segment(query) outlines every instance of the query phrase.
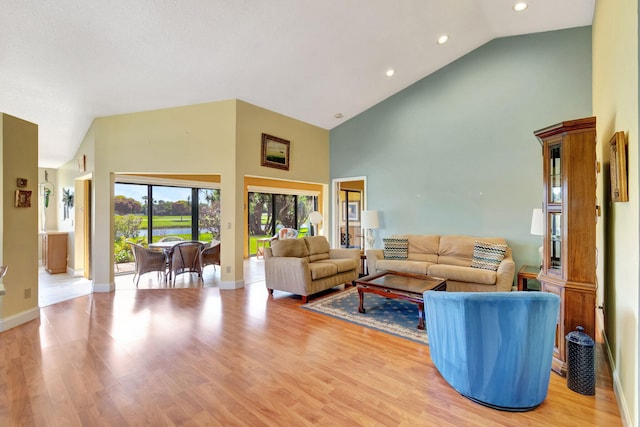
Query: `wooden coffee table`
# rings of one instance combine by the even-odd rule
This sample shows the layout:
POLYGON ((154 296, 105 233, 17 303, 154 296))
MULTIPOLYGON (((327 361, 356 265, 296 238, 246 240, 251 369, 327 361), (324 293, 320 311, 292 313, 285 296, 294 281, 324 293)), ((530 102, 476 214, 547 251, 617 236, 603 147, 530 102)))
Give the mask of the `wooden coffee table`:
POLYGON ((361 314, 366 312, 363 302, 364 293, 369 292, 388 298, 401 299, 413 302, 418 305, 418 316, 419 320, 417 328, 424 329, 424 306, 423 293, 428 290, 441 291, 446 291, 446 279, 424 275, 392 271, 386 271, 378 274, 363 277, 353 281, 353 285, 357 287, 359 298, 359 306, 358 310, 361 314))

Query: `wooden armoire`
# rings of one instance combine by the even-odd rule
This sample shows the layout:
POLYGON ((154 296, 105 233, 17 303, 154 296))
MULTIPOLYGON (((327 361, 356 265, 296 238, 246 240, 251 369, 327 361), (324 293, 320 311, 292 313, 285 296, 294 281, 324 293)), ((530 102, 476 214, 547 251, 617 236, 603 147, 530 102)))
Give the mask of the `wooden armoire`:
POLYGON ((541 283, 542 291, 555 293, 561 297, 560 312, 556 332, 552 369, 561 375, 566 375, 566 335, 580 325, 595 341, 596 279, 596 223, 597 219, 596 182, 597 175, 596 152, 596 117, 590 117, 562 122, 534 132, 542 145, 543 161, 543 203, 544 231, 542 268, 538 278, 541 283))

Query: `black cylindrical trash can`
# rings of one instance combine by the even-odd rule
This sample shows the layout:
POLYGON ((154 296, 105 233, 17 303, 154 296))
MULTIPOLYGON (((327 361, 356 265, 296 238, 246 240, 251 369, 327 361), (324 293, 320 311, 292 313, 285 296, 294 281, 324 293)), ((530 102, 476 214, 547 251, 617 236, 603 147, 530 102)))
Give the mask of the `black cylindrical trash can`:
POLYGON ((572 331, 566 336, 567 350, 567 387, 574 391, 584 395, 595 395, 595 345, 594 341, 588 334, 584 333, 584 327, 578 326, 576 331, 572 331))

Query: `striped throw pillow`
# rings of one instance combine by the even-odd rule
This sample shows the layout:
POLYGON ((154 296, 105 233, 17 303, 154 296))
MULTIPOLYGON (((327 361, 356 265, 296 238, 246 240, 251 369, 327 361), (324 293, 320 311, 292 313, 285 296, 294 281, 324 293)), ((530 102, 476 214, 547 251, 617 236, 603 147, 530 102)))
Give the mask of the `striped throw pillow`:
POLYGON ((406 260, 408 256, 408 239, 396 238, 383 238, 384 246, 384 259, 391 260, 406 260))
POLYGON ((474 244, 474 252, 471 267, 476 268, 497 271, 499 265, 506 255, 507 245, 497 244, 486 242, 476 240, 474 244))

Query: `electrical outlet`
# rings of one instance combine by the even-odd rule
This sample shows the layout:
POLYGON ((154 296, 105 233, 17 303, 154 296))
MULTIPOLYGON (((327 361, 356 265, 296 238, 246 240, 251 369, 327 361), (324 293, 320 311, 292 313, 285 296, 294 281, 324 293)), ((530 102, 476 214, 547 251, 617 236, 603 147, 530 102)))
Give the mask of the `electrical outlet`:
POLYGON ((226 268, 226 273, 231 273, 231 268, 232 267, 228 266, 226 268))
POLYGON ((31 298, 31 288, 26 288, 24 291, 24 295, 25 299, 31 298))

